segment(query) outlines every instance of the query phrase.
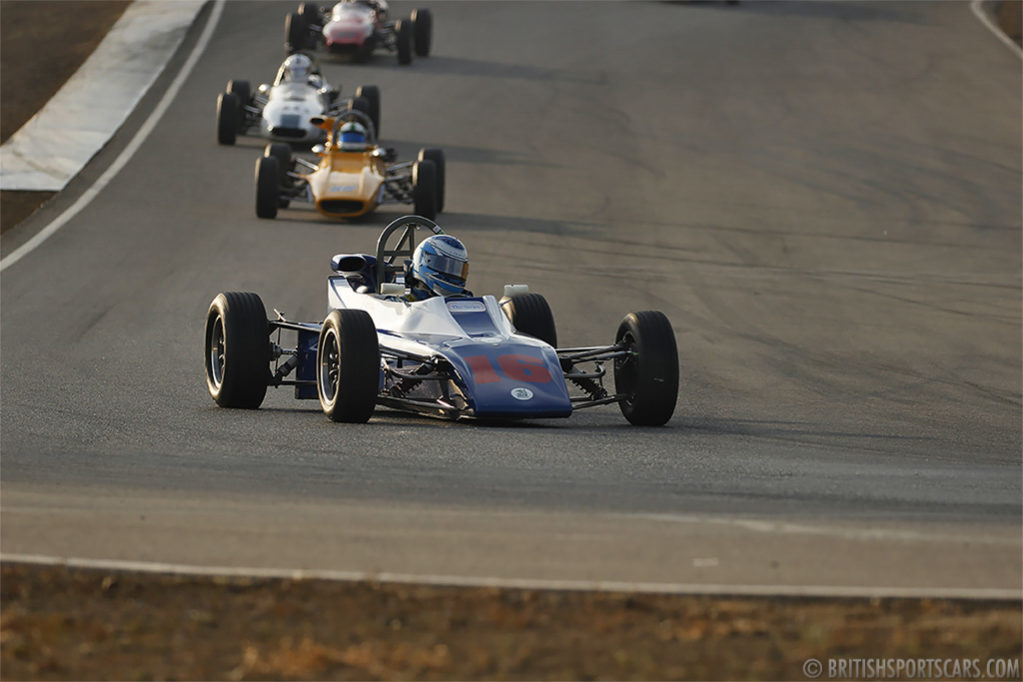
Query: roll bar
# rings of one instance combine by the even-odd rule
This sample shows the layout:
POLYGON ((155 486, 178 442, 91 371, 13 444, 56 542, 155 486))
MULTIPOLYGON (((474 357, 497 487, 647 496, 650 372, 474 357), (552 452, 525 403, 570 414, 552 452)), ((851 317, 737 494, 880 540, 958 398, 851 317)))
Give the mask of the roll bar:
POLYGON ((378 239, 376 253, 376 269, 377 293, 379 293, 381 285, 387 281, 389 273, 397 273, 403 270, 405 258, 412 259, 416 246, 415 231, 421 228, 427 228, 435 234, 444 234, 443 230, 433 221, 417 215, 405 215, 391 222, 382 232, 378 239), (404 230, 393 248, 388 248, 388 241, 392 234, 400 230, 404 230))

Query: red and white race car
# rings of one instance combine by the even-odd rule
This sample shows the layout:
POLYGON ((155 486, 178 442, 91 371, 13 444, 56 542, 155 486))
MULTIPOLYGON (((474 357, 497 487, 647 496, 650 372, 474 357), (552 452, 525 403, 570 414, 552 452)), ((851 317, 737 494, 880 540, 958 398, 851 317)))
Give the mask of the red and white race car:
POLYGON ((399 64, 411 64, 413 53, 421 58, 429 55, 432 41, 432 14, 429 9, 415 9, 408 19, 389 20, 387 0, 342 0, 329 9, 319 7, 312 3, 301 3, 297 12, 288 14, 285 23, 285 40, 288 51, 311 50, 321 46, 331 53, 350 54, 357 62, 366 61, 375 49, 382 48, 397 54, 399 64))

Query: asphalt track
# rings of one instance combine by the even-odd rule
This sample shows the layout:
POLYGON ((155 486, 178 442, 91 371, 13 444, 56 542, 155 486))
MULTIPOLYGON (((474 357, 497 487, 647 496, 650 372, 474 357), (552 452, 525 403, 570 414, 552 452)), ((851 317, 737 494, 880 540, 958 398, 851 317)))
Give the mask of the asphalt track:
MULTIPOLYGON (((325 74, 349 91, 362 82, 382 86, 384 138, 406 158, 421 146, 442 146, 448 154, 448 211, 439 222, 469 244, 473 290, 496 293, 507 282, 527 282, 550 299, 564 345, 604 342, 628 310, 662 309, 675 325, 683 370, 679 407, 667 428, 631 428, 613 406, 580 413, 568 420, 508 425, 452 424, 381 410, 367 426, 329 424, 316 405, 277 391, 258 412, 221 411, 207 397, 202 374, 202 326, 208 302, 220 290, 252 290, 293 319, 322 319, 329 256, 369 249, 396 208, 354 224, 330 223, 301 208, 261 222, 253 214, 252 165, 262 145, 253 138, 227 149, 215 145, 213 99, 229 78, 269 79, 281 58, 281 25, 290 3, 228 4, 211 44, 167 114, 121 173, 61 231, 3 273, 0 299, 3 553, 220 566, 390 572, 449 576, 720 585, 1019 591, 1021 579, 1021 63, 958 3, 757 4, 435 3, 435 56, 404 69, 384 55, 366 67, 325 62, 325 74)), ((154 103, 165 75, 113 143, 60 198, 2 241, 6 256, 95 179, 154 103)))

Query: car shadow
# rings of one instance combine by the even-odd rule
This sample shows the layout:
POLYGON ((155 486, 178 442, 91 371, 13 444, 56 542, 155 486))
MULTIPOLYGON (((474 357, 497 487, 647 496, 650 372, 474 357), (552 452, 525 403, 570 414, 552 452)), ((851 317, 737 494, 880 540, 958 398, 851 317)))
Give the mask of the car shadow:
POLYGON ((497 231, 516 233, 534 233, 564 236, 582 236, 595 233, 600 227, 597 223, 577 221, 567 221, 511 216, 500 216, 489 214, 449 211, 438 216, 437 221, 445 230, 463 232, 467 233, 497 231))
MULTIPOLYGON (((729 7, 729 11, 740 11, 746 14, 752 13, 764 15, 810 17, 817 17, 848 21, 882 21, 923 25, 928 23, 924 18, 924 14, 913 7, 914 3, 809 2, 780 0, 772 2, 755 1, 742 3, 738 6, 729 7)), ((721 4, 702 3, 669 3, 673 4, 691 4, 697 8, 720 7, 721 4)))
POLYGON ((385 135, 381 142, 383 146, 394 147, 399 153, 399 160, 415 160, 420 148, 436 147, 443 150, 447 162, 492 164, 505 166, 513 165, 554 168, 558 165, 538 160, 535 154, 526 151, 495 149, 471 146, 444 144, 436 144, 421 140, 414 141, 388 138, 385 135))

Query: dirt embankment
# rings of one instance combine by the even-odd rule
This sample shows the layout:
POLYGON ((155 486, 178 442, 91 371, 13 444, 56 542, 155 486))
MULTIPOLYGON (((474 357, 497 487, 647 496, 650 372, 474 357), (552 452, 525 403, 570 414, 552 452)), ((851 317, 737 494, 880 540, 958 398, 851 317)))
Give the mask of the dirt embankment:
MULTIPOLYGON (((92 52, 130 3, 126 0, 4 0, 0 7, 0 143, 4 142, 37 112, 64 84, 92 52)), ((4 191, 0 194, 0 233, 21 222, 53 196, 54 192, 4 191)))
POLYGON ((180 577, 5 564, 0 575, 0 665, 5 679, 638 679, 804 679, 803 664, 809 658, 897 658, 1020 659, 1023 618, 1020 602, 975 602, 942 600, 742 598, 435 587, 302 580, 180 577))

